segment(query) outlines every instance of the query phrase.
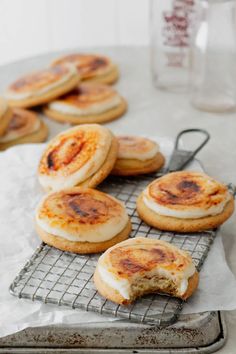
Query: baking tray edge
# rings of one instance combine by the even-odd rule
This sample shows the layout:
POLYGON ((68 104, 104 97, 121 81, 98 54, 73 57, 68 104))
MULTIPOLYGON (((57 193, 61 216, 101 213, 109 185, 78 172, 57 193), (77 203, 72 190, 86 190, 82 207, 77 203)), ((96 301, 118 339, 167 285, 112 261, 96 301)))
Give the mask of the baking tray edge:
POLYGON ((218 319, 221 330, 219 335, 214 342, 209 345, 201 347, 185 348, 164 348, 160 349, 156 348, 152 349, 133 349, 129 349, 93 348, 46 348, 32 347, 28 348, 20 347, 0 347, 0 353, 9 354, 48 354, 52 353, 67 354, 81 353, 90 354, 129 354, 187 354, 198 354, 213 353, 217 351, 224 346, 226 342, 228 333, 223 313, 219 311, 218 314, 218 319))

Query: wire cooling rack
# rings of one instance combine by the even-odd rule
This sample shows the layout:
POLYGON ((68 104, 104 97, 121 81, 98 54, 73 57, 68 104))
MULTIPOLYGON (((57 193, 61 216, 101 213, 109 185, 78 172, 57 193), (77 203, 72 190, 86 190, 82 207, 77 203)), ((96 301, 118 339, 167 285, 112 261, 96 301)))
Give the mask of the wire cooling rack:
MULTIPOLYGON (((123 306, 115 304, 101 297, 96 290, 93 281, 93 275, 99 255, 79 255, 58 250, 43 243, 33 255, 10 286, 10 293, 18 297, 22 298, 41 301, 41 302, 82 309, 125 319, 140 323, 147 323, 161 326, 170 324, 174 322, 180 312, 183 305, 183 301, 179 299, 168 296, 156 294, 143 297, 137 300, 134 304, 127 306, 123 306)), ((136 200, 138 196, 148 183, 150 183, 155 177, 159 177, 164 173, 160 173, 151 175, 133 178, 129 178, 109 177, 100 187, 101 190, 114 196, 124 202, 132 222, 132 230, 131 237, 141 236, 151 238, 160 239, 169 242, 190 253, 198 270, 200 270, 209 250, 210 246, 216 235, 215 230, 188 235, 169 232, 163 232, 148 226, 143 222, 139 218, 136 211, 136 200)))

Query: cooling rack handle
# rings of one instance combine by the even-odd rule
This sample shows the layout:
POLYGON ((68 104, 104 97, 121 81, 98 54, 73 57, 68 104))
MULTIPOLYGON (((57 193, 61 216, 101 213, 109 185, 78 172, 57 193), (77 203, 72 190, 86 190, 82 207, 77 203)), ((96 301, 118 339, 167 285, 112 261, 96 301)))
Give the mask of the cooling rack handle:
POLYGON ((210 139, 210 135, 206 130, 197 128, 190 128, 192 129, 187 129, 180 132, 178 134, 175 141, 174 150, 171 156, 169 164, 166 172, 171 172, 181 170, 193 159, 196 155, 206 144, 209 140, 210 139), (189 135, 189 136, 193 133, 199 133, 203 138, 198 146, 193 150, 188 150, 180 149, 179 144, 180 146, 180 140, 183 136, 184 135, 189 135))
POLYGON ((233 196, 235 200, 236 197, 236 185, 232 183, 229 183, 227 186, 229 190, 229 191, 233 196))

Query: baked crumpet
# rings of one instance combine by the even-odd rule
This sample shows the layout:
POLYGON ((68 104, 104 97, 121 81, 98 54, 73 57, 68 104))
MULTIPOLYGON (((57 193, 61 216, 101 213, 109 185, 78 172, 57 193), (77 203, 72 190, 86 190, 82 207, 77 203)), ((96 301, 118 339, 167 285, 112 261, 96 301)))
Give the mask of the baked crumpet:
POLYGON ((199 277, 190 255, 171 244, 160 240, 137 237, 122 242, 110 248, 99 258, 94 276, 95 285, 99 293, 106 298, 116 303, 126 305, 131 303, 137 298, 150 293, 164 293, 185 300, 193 294, 197 287, 199 277))
POLYGON ((17 107, 24 107, 22 108, 30 107, 46 103, 68 92, 74 88, 78 83, 80 79, 77 71, 74 65, 68 66, 56 66, 43 70, 29 74, 19 79, 10 85, 5 94, 6 99, 7 99, 10 106, 17 107))
POLYGON ((75 65, 82 80, 85 81, 90 81, 102 83, 107 84, 111 84, 117 81, 119 74, 117 66, 111 61, 108 57, 99 55, 75 53, 76 54, 70 54, 60 58, 54 61, 51 65, 61 65, 71 63, 75 65))
POLYGON ((196 232, 216 228, 226 221, 232 215, 234 208, 234 201, 233 197, 229 192, 227 186, 220 183, 203 173, 185 171, 168 174, 154 181, 142 192, 137 201, 137 210, 140 218, 148 224, 161 230, 184 232, 196 232))
POLYGON ((6 100, 5 99, 0 97, 0 136, 2 136, 6 131, 11 119, 12 115, 12 111, 10 107, 8 105, 6 100))
POLYGON ((113 167, 117 157, 118 145, 116 138, 112 134, 109 129, 103 126, 95 124, 87 124, 74 127, 61 133, 51 140, 43 154, 38 169, 39 183, 47 190, 58 190, 75 186, 94 187, 104 180, 110 173, 113 167))
POLYGON ((118 155, 117 160, 113 169, 111 173, 114 175, 123 176, 130 176, 149 173, 158 171, 164 164, 165 160, 164 157, 160 151, 158 144, 146 138, 134 136, 118 136, 118 155))
POLYGON ((38 143, 42 142, 46 140, 48 135, 48 129, 44 122, 40 119, 39 119, 38 115, 34 112, 19 108, 13 108, 11 118, 6 131, 4 135, 0 137, 0 150, 4 150, 12 146, 20 144, 31 143, 38 143))
POLYGON ((110 196, 94 189, 74 187, 72 188, 52 193, 43 198, 38 207, 36 213, 36 228, 39 235, 44 242, 61 250, 77 253, 94 253, 101 252, 113 245, 123 240, 127 239, 131 230, 131 224, 129 218, 125 209, 121 202, 110 196))
POLYGON ((49 117, 60 122, 67 122, 72 124, 95 123, 102 123, 116 119, 125 113, 127 106, 126 102, 114 89, 109 86, 98 83, 82 83, 71 92, 49 103, 44 109, 44 113, 49 117))

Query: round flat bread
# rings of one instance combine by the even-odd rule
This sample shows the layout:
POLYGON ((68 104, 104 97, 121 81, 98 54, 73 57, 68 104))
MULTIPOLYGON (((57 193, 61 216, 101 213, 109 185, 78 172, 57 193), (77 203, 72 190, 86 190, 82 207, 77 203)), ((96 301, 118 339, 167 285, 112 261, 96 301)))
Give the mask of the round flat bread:
POLYGON ((74 54, 70 54, 60 58, 54 61, 51 65, 61 65, 71 63, 75 65, 80 75, 82 80, 95 80, 99 82, 106 83, 112 83, 116 81, 118 77, 118 72, 117 68, 111 61, 108 57, 103 56, 99 55, 89 54, 76 53, 74 54))
POLYGON ((107 298, 115 302, 123 304, 129 304, 138 297, 148 293, 157 292, 162 292, 185 299, 191 295, 196 289, 198 282, 198 275, 192 259, 190 255, 171 244, 160 240, 137 237, 122 242, 109 249, 99 258, 95 273, 95 284, 99 292, 107 298), (192 281, 193 277, 196 278, 193 286, 192 281))
POLYGON ((129 218, 123 205, 116 199, 106 194, 94 189, 73 187, 72 188, 52 193, 43 198, 38 207, 36 213, 36 217, 37 229, 41 237, 53 240, 53 236, 57 237, 55 247, 62 249, 67 245, 67 251, 69 246, 72 246, 71 252, 75 252, 85 250, 85 245, 89 252, 95 252, 102 247, 107 246, 106 242, 118 237, 127 238, 130 230, 129 223, 129 218))
POLYGON ((108 129, 99 125, 93 124, 85 124, 70 129, 58 135, 51 141, 43 154, 38 169, 39 180, 42 186, 48 190, 58 190, 63 188, 81 185, 89 187, 93 187, 102 181, 110 172, 114 165, 117 154, 117 144, 116 140, 108 129))
POLYGON ((109 86, 98 83, 82 83, 71 92, 49 103, 44 109, 45 114, 54 119, 63 122, 69 122, 73 124, 90 123, 100 123, 117 118, 123 114, 127 108, 124 100, 114 89, 109 86))
POLYGON ((5 94, 5 96, 11 106, 23 107, 27 107, 36 105, 47 102, 71 90, 78 84, 79 80, 79 76, 75 67, 71 65, 69 66, 56 66, 36 72, 32 73, 20 78, 9 86, 5 94))
POLYGON ((12 114, 11 119, 8 125, 7 130, 4 135, 0 139, 0 149, 1 151, 13 146, 21 144, 32 143, 39 143, 43 142, 47 139, 48 133, 48 129, 46 124, 41 120, 40 120, 35 112, 17 108, 12 108, 12 114))
POLYGON ((137 210, 141 218, 149 224, 155 227, 166 230, 184 232, 191 232, 200 231, 218 226, 226 220, 233 213, 234 205, 233 200, 226 186, 216 181, 210 177, 202 173, 186 171, 181 171, 168 174, 154 181, 143 191, 138 200, 137 205, 137 210))
POLYGON ((164 164, 165 160, 163 156, 159 150, 159 145, 155 142, 149 139, 141 137, 133 136, 117 136, 119 146, 118 151, 118 157, 115 165, 112 171, 112 174, 122 176, 130 176, 149 173, 158 171, 164 164))
POLYGON ((118 155, 118 159, 134 159, 142 161, 148 160, 156 156, 157 152, 159 152, 159 145, 155 142, 147 138, 135 136, 128 136, 124 135, 126 136, 117 136, 119 146, 118 155))
POLYGON ((12 111, 12 116, 5 133, 4 136, 0 137, 0 143, 4 143, 16 140, 17 139, 35 132, 40 129, 40 123, 41 123, 36 113, 34 112, 23 109, 17 108, 13 108, 12 111))

